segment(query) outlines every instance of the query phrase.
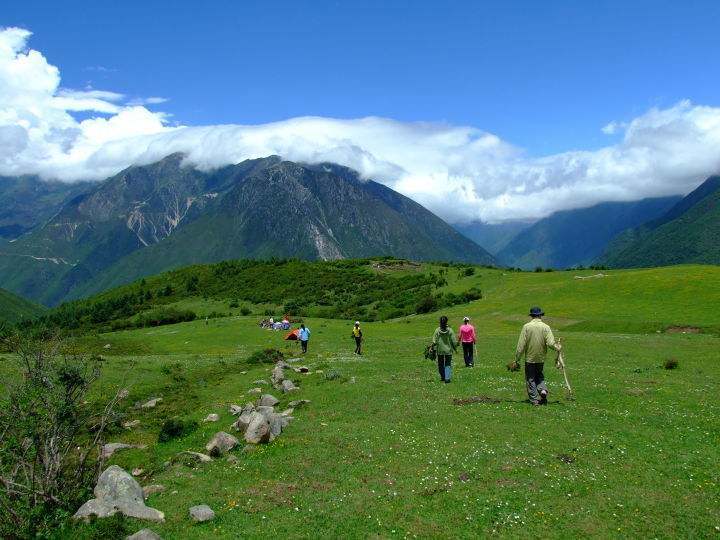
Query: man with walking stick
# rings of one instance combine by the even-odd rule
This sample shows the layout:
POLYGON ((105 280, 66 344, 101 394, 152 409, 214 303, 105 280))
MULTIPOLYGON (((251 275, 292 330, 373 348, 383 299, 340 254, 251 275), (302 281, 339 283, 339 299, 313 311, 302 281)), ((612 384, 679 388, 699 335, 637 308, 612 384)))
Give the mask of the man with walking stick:
POLYGON ((524 325, 520 334, 516 350, 514 367, 519 368, 519 361, 525 356, 525 376, 528 396, 531 404, 535 406, 547 404, 548 389, 544 381, 543 369, 548 347, 560 352, 562 348, 560 343, 556 341, 549 326, 542 321, 543 311, 540 307, 532 307, 529 313, 532 320, 524 325))

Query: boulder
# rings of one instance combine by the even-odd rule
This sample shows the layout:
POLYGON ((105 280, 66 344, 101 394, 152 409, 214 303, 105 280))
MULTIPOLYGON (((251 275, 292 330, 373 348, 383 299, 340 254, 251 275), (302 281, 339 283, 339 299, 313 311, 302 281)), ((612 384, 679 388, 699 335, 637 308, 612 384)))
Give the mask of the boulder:
POLYGON ((120 450, 136 448, 134 449, 144 449, 147 447, 144 445, 133 444, 119 443, 108 443, 103 445, 101 451, 101 456, 103 459, 107 459, 111 457, 114 453, 120 450))
POLYGON ((204 504, 196 506, 190 508, 189 511, 191 518, 196 522, 204 522, 209 521, 215 518, 215 512, 208 506, 204 504))
POLYGON ((260 397, 257 403, 258 406, 267 406, 272 407, 278 404, 279 400, 270 394, 265 394, 260 397))
POLYGON ((234 424, 233 422, 232 427, 237 431, 244 433, 247 429, 250 423, 250 421, 253 410, 248 412, 243 412, 238 418, 234 424))
POLYGON ((273 413, 268 419, 270 428, 270 432, 273 438, 277 437, 282 433, 283 429, 289 425, 289 418, 277 413, 273 413))
POLYGON ((143 489, 143 494, 145 499, 154 494, 161 493, 166 490, 165 486, 158 484, 154 484, 152 485, 145 486, 141 489, 143 489))
POLYGON ((73 517, 77 519, 87 519, 93 515, 102 518, 111 516, 118 512, 132 518, 163 522, 164 514, 158 510, 145 506, 143 490, 136 480, 121 468, 116 465, 111 465, 101 474, 94 490, 95 498, 88 501, 80 507, 73 517))
POLYGON ((283 367, 277 366, 272 370, 271 377, 271 381, 274 387, 279 387, 279 386, 285 378, 283 367))
POLYGON ((226 457, 226 461, 231 464, 236 464, 239 462, 239 458, 236 456, 232 454, 230 454, 226 457))
POLYGON ((270 425, 267 419, 260 412, 252 412, 249 424, 245 432, 245 441, 252 444, 266 443, 270 441, 271 436, 270 429, 270 425))
POLYGON ((126 540, 162 540, 160 536, 155 533, 155 532, 148 528, 144 528, 132 535, 126 537, 126 540))
POLYGON ((298 373, 309 373, 310 369, 306 366, 299 366, 294 368, 294 371, 298 373))
POLYGON ((160 398, 154 398, 147 401, 141 405, 141 408, 146 409, 153 408, 157 406, 157 404, 163 401, 163 398, 159 397, 160 398))
POLYGON ((298 357, 299 358, 291 358, 287 360, 287 363, 295 363, 300 361, 303 359, 298 357))
POLYGON ((281 389, 283 393, 286 393, 298 390, 298 386, 297 388, 292 381, 288 379, 286 379, 282 381, 281 385, 281 389))
POLYGON ((225 432, 217 432, 205 447, 211 456, 219 456, 228 452, 237 446, 239 443, 238 439, 232 435, 225 432))
POLYGON ((262 392, 262 388, 258 387, 257 387, 249 390, 248 390, 247 394, 261 394, 262 392))
POLYGON ((296 400, 289 403, 289 406, 293 408, 298 408, 307 404, 311 403, 311 401, 306 399, 301 399, 303 400, 296 400))
POLYGON ((229 412, 233 415, 240 415, 243 410, 242 406, 231 404, 229 407, 229 412))
POLYGON ((132 471, 132 476, 139 476, 143 474, 145 472, 144 469, 140 468, 134 468, 132 471))
POLYGON ((294 408, 291 407, 287 409, 283 411, 282 411, 281 415, 284 416, 288 417, 292 415, 294 411, 294 408))
POLYGON ((219 415, 215 413, 211 413, 202 421, 205 422, 217 422, 219 419, 219 415))
POLYGON ((252 402, 248 402, 243 408, 242 412, 245 413, 250 413, 254 411, 255 410, 255 406, 252 402))

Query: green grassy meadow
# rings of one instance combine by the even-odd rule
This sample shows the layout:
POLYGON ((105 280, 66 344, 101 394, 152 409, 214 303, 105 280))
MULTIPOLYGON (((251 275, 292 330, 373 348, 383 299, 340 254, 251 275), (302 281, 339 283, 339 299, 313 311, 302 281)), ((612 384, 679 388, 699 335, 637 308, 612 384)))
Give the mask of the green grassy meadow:
MULTIPOLYGON (((181 450, 200 451, 216 431, 231 431, 228 406, 254 400, 247 392, 257 379, 269 380, 271 365, 246 365, 246 357, 263 347, 285 348, 290 356, 299 356, 299 345, 281 340, 284 333, 262 330, 256 324, 261 315, 223 317, 154 328, 143 328, 80 339, 83 346, 103 351, 106 358, 104 376, 96 392, 98 399, 123 386, 131 390, 123 412, 126 420, 141 420, 137 429, 114 431, 107 441, 148 444, 148 449, 117 452, 111 461, 127 469, 142 468, 141 484, 164 484, 166 492, 149 496, 147 504, 166 513, 165 524, 132 523, 132 532, 147 525, 164 538, 521 538, 682 538, 720 536, 720 388, 716 373, 720 364, 720 266, 688 266, 648 270, 603 271, 604 277, 576 279, 599 271, 516 273, 478 268, 474 276, 449 278, 446 290, 458 292, 477 285, 485 298, 434 313, 363 324, 365 355, 354 356, 350 320, 304 319, 312 331, 309 352, 300 364, 309 366, 312 373, 293 376, 301 391, 286 395, 266 390, 281 399, 280 410, 291 400, 309 399, 312 403, 295 411, 295 419, 277 440, 250 452, 234 451, 239 460, 234 465, 222 458, 193 467, 163 464, 181 450), (566 399, 560 374, 549 359, 545 371, 551 393, 546 408, 527 404, 522 374, 505 370, 530 305, 542 305, 557 338, 562 337, 575 400, 566 399), (471 316, 479 335, 475 369, 464 368, 461 354, 455 356, 452 384, 441 384, 435 365, 421 356, 441 314, 447 314, 456 330, 464 315, 471 316), (164 444, 156 441, 163 420, 174 417, 200 421, 209 413, 220 413, 219 423, 204 423, 192 434, 164 444), (213 522, 193 525, 187 508, 205 502, 218 514, 213 522), (137 411, 131 403, 160 395, 164 399, 155 409, 137 411), (453 400, 477 396, 484 402, 456 405, 453 400), (663 369, 665 360, 677 359, 678 369, 663 369), (326 375, 333 370, 339 377, 329 381, 326 375)), ((82 537, 92 529, 83 527, 58 529, 59 536, 82 537)), ((202 315, 203 299, 182 300, 202 315)), ((206 312, 218 311, 217 300, 207 300, 206 312)), ((8 360, 0 370, 13 370, 8 360)))

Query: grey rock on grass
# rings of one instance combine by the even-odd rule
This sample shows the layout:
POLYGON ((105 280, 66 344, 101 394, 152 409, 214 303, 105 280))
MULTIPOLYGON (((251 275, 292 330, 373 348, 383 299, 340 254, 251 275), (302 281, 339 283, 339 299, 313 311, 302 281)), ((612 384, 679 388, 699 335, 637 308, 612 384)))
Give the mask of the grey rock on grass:
POLYGON ((215 518, 215 512, 207 505, 203 504, 201 505, 194 506, 189 509, 190 515, 194 522, 204 522, 209 521, 215 518))
POLYGON ((215 413, 211 413, 207 415, 207 417, 202 421, 205 422, 217 422, 219 419, 219 415, 215 413))
POLYGON ((87 519, 93 515, 102 518, 111 516, 119 512, 129 517, 160 522, 164 522, 164 513, 146 506, 144 502, 144 496, 143 489, 134 478, 121 468, 116 465, 111 465, 100 476, 94 490, 95 498, 84 503, 73 516, 76 519, 87 519))
POLYGON ((270 394, 263 394, 258 401, 257 406, 267 406, 272 407, 278 404, 279 400, 270 394))
POLYGON ((121 443, 108 443, 103 445, 101 451, 101 456, 103 459, 107 459, 111 457, 115 452, 126 449, 143 449, 147 447, 144 445, 131 444, 121 443))
POLYGON ((281 385, 281 389, 283 393, 286 393, 298 390, 298 387, 294 385, 294 384, 291 380, 287 379, 286 379, 282 381, 281 385))
POLYGON ((232 435, 225 432, 217 432, 214 436, 208 443, 205 448, 209 452, 211 456, 219 456, 228 452, 237 446, 239 443, 238 439, 232 435))
POLYGON ((160 536, 150 529, 148 528, 144 528, 137 532, 132 535, 126 537, 126 540, 163 540, 160 536))
POLYGON ((153 408, 157 406, 157 404, 163 401, 163 398, 159 397, 160 398, 154 398, 147 401, 141 405, 141 408, 146 409, 153 408))
POLYGON ((229 412, 233 415, 239 415, 243 411, 243 407, 239 406, 240 405, 231 404, 229 407, 229 412))
POLYGON ((245 432, 245 441, 252 444, 266 443, 270 441, 271 439, 270 425, 267 419, 260 412, 253 412, 251 415, 250 422, 245 432))
POLYGON ((197 452, 191 451, 184 451, 177 454, 174 459, 182 459, 183 457, 187 457, 199 463, 204 463, 211 462, 212 458, 205 454, 197 452))

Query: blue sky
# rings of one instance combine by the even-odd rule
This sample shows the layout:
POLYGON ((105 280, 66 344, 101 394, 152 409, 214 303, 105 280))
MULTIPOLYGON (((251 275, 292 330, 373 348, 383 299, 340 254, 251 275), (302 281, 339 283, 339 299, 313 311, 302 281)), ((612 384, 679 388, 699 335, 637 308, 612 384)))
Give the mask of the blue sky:
POLYGON ((352 118, 374 115, 405 121, 444 121, 454 125, 470 125, 495 134, 535 156, 575 149, 594 149, 614 141, 599 130, 611 120, 626 121, 654 107, 668 107, 682 99, 711 106, 717 105, 720 74, 720 2, 668 1, 362 2, 77 2, 14 2, 3 6, 0 25, 25 27, 34 33, 30 44, 61 69, 63 87, 82 88, 88 84, 133 96, 160 96, 170 99, 160 107, 182 124, 261 123, 305 115, 352 118))

